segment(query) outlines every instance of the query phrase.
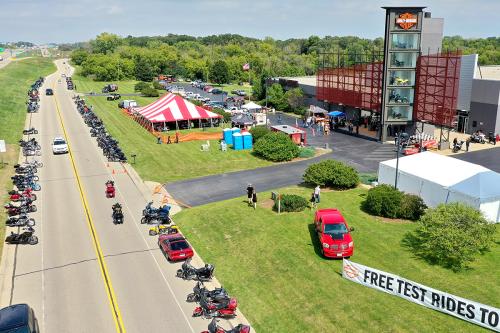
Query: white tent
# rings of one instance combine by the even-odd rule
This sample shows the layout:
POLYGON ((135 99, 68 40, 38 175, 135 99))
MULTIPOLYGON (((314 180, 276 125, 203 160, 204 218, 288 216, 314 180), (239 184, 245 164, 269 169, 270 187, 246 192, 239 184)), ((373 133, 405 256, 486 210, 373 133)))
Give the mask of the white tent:
MULTIPOLYGON (((419 195, 429 207, 434 207, 441 203, 462 202, 481 210, 487 219, 496 222, 500 222, 500 174, 478 165, 449 157, 430 152, 425 152, 399 158, 397 188, 404 192, 419 195)), ((394 185, 396 173, 396 158, 379 163, 378 183, 394 185)))
POLYGON ((261 106, 253 102, 248 102, 250 103, 245 104, 241 107, 242 109, 250 111, 254 111, 261 110, 262 108, 261 106))

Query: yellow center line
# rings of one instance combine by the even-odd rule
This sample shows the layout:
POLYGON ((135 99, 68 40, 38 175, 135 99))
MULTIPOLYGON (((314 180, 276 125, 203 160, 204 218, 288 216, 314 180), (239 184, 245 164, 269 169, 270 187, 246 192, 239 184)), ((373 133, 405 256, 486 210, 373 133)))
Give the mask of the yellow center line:
MULTIPOLYGON (((80 178, 72 152, 69 140, 60 109, 57 94, 54 94, 55 102, 58 115, 67 145, 72 167, 76 178, 81 200, 85 213, 86 218, 99 264, 109 302, 113 316, 117 332, 124 333, 126 332, 116 298, 110 277, 106 265, 95 227, 93 221, 85 194, 84 188, 80 178)), ((54 80, 53 89, 55 91, 56 82, 54 80)))

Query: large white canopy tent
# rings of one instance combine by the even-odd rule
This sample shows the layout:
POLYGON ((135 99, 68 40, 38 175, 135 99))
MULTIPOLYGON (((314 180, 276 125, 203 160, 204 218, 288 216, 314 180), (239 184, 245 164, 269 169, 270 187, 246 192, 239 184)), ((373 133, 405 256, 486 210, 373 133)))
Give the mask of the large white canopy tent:
MULTIPOLYGON (((496 223, 500 223, 500 174, 479 165, 430 152, 421 153, 399 158, 397 189, 420 196, 428 206, 434 207, 441 203, 462 202, 481 210, 487 219, 496 223)), ((394 186, 396 173, 396 158, 379 163, 378 182, 382 184, 389 184, 394 186)))
POLYGON ((249 102, 249 103, 244 104, 241 108, 248 111, 260 111, 262 108, 263 107, 253 102, 249 102))

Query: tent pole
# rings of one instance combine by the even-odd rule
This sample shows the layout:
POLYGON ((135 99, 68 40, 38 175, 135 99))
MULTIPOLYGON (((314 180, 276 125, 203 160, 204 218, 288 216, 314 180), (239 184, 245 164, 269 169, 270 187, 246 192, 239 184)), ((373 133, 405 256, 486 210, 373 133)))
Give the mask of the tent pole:
POLYGON ((178 123, 177 119, 175 122, 176 124, 176 130, 179 130, 178 123))

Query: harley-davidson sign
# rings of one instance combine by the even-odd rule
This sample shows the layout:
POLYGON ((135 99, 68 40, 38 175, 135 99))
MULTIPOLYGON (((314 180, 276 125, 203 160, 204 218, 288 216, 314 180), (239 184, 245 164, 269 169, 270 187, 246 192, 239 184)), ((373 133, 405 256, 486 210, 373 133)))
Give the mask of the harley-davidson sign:
POLYGON ((404 13, 399 15, 400 16, 396 18, 396 24, 397 24, 403 29, 407 30, 417 24, 417 15, 409 13, 404 13))

